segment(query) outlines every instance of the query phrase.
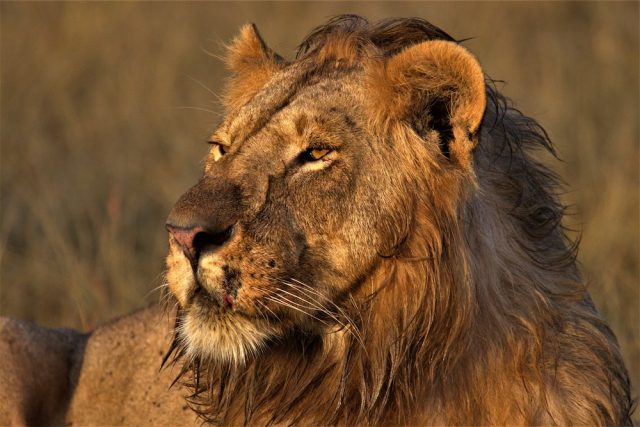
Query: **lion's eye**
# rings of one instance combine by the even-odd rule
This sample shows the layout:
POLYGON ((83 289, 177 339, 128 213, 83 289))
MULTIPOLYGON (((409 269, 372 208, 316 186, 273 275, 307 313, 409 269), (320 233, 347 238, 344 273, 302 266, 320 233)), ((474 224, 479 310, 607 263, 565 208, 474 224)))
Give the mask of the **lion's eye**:
POLYGON ((302 157, 303 159, 304 160, 309 162, 321 160, 322 159, 328 154, 333 151, 329 149, 319 149, 315 148, 317 149, 309 149, 304 152, 302 157))
POLYGON ((299 162, 300 170, 306 172, 322 170, 332 165, 338 156, 338 152, 333 148, 320 147, 316 148, 309 148, 298 155, 297 160, 299 162))
POLYGON ((212 140, 208 140, 208 144, 212 145, 212 153, 215 161, 219 160, 223 155, 227 153, 227 149, 224 145, 217 141, 212 140))

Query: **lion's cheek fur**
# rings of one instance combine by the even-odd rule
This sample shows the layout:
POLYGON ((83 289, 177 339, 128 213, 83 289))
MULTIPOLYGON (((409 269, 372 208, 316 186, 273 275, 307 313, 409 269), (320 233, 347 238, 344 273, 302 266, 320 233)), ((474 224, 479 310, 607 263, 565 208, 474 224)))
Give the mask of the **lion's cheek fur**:
POLYGON ((212 256, 202 256, 199 262, 196 275, 198 283, 201 286, 207 291, 213 294, 216 294, 220 292, 220 285, 222 281, 224 263, 218 257, 212 256))

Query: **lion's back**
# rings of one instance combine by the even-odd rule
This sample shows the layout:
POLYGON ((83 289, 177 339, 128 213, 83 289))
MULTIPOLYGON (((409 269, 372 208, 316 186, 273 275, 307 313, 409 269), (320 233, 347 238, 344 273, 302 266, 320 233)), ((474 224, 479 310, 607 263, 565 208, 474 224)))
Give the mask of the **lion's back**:
POLYGON ((30 322, 4 318, 0 318, 0 352, 2 359, 0 366, 0 424, 7 425, 54 423, 63 421, 65 407, 70 397, 70 384, 73 380, 73 360, 78 349, 82 348, 86 336, 77 332, 65 329, 52 329, 44 328, 30 322))
POLYGON ((104 325, 92 333, 83 351, 82 366, 66 418, 67 422, 75 424, 158 425, 190 425, 196 422, 195 415, 184 402, 184 390, 179 386, 169 388, 178 373, 171 369, 160 369, 164 354, 169 345, 171 334, 171 323, 160 307, 154 306, 123 317, 104 325))
POLYGON ((41 425, 45 424, 106 425, 183 425, 195 424, 197 418, 184 402, 184 389, 169 386, 178 373, 171 369, 160 370, 162 359, 169 342, 171 329, 169 320, 159 307, 150 307, 105 324, 89 334, 63 329, 47 329, 30 322, 0 318, 0 352, 3 356, 0 365, 0 425, 41 425))

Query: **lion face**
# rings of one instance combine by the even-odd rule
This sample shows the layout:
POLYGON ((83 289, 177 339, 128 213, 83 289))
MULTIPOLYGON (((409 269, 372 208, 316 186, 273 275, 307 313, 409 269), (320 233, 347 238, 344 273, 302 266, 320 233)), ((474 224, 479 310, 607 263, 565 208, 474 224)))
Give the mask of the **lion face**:
MULTIPOLYGON (((421 141, 415 145, 410 138, 388 140, 390 113, 379 113, 381 96, 387 99, 389 110, 401 115, 397 123, 413 123, 412 115, 401 113, 410 99, 423 98, 432 105, 441 98, 395 91, 398 74, 409 80, 417 52, 404 52, 386 63, 356 64, 342 46, 322 55, 321 66, 317 57, 286 64, 266 47, 253 27, 246 27, 232 47, 229 61, 236 74, 228 93, 228 116, 211 137, 211 148, 201 180, 178 200, 167 221, 170 250, 167 260, 167 282, 180 307, 179 336, 190 356, 240 364, 273 340, 278 340, 295 330, 321 334, 341 325, 334 315, 372 273, 381 259, 401 243, 405 229, 411 224, 414 199, 404 189, 418 177, 425 164, 463 169, 465 137, 477 128, 482 112, 468 120, 462 113, 454 124, 454 111, 447 111, 445 133, 453 138, 442 152, 442 118, 431 117, 417 126, 400 126, 421 141), (391 77, 384 73, 394 67, 398 69, 391 77), (399 164, 416 166, 399 168, 399 164)), ((442 41, 458 55, 461 47, 442 41)), ((455 108, 457 100, 448 99, 447 104, 455 108)), ((433 55, 443 55, 430 45, 433 55)))
MULTIPOLYGON (((258 349, 265 339, 283 334, 288 328, 299 327, 314 329, 326 324, 321 317, 323 310, 333 309, 331 302, 350 291, 372 267, 387 242, 380 232, 392 212, 379 206, 379 200, 396 177, 391 175, 383 153, 373 148, 359 106, 360 88, 344 77, 300 90, 287 106, 273 113, 259 129, 252 116, 253 110, 266 108, 261 94, 227 119, 214 135, 202 180, 178 200, 168 222, 178 229, 170 238, 168 281, 184 312, 184 334, 194 347, 214 357, 243 359, 247 351, 258 349), (317 101, 331 98, 331 104, 317 101)), ((265 87, 265 94, 280 90, 284 82, 265 87)))

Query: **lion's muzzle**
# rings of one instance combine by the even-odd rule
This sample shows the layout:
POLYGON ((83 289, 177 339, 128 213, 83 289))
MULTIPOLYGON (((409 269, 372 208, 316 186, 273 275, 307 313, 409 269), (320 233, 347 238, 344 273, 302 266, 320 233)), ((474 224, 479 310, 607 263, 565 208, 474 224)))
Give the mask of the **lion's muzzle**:
POLYGON ((199 256, 204 250, 216 252, 225 245, 230 239, 241 212, 242 193, 239 187, 228 181, 217 179, 204 178, 183 194, 174 206, 166 222, 167 230, 180 246, 193 266, 197 265, 199 256))
POLYGON ((215 251, 223 246, 229 239, 232 233, 232 226, 221 232, 213 232, 199 225, 195 225, 190 227, 178 227, 167 222, 166 227, 168 231, 182 249, 185 255, 193 265, 191 266, 196 266, 199 258, 204 249, 211 251, 215 251))

